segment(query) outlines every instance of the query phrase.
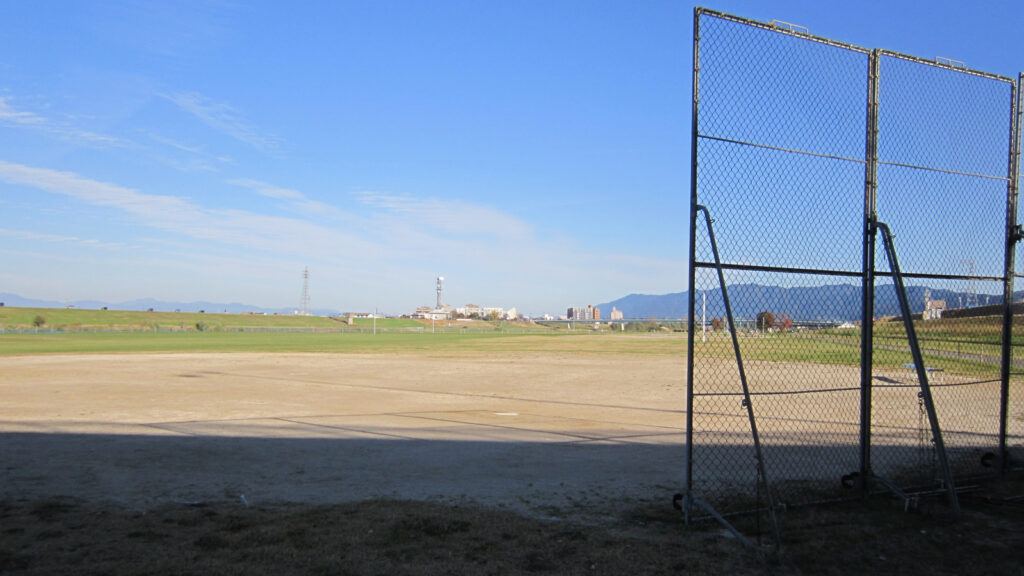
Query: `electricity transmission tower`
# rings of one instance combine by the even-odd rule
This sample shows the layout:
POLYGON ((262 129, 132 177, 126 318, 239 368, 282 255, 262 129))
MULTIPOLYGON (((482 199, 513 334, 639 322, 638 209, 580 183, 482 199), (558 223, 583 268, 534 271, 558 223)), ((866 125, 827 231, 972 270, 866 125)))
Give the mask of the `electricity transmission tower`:
POLYGON ((960 262, 968 265, 970 278, 969 281, 968 286, 967 307, 978 307, 978 301, 977 288, 975 278, 975 261, 972 259, 967 259, 960 262))

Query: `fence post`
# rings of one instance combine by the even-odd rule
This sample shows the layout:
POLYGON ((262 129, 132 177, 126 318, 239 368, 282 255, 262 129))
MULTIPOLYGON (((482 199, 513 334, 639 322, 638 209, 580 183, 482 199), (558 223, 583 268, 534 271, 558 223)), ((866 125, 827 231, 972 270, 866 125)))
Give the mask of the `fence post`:
POLYGON ((863 252, 862 306, 861 323, 861 395, 860 418, 860 486, 865 496, 870 492, 871 462, 871 422, 874 300, 876 233, 874 225, 877 218, 876 207, 878 150, 877 145, 878 121, 879 51, 875 50, 870 54, 866 127, 863 252))
POLYGON ((694 13, 693 47, 692 96, 691 145, 691 171, 689 249, 689 291, 687 304, 688 310, 686 385, 686 434, 685 471, 685 500, 682 506, 688 523, 693 501, 693 404, 694 384, 693 380, 694 358, 694 334, 696 258, 697 196, 697 183, 699 88, 699 50, 701 9, 695 6, 694 13))
POLYGON ((999 435, 999 452, 1000 470, 1005 473, 1010 467, 1007 440, 1009 411, 1010 377, 1012 362, 1012 344, 1013 302, 1015 271, 1015 252, 1017 242, 1021 240, 1022 233, 1017 221, 1019 182, 1022 115, 1022 85, 1024 85, 1024 73, 1021 73, 1014 88, 1015 98, 1011 96, 1011 120, 1007 198, 1006 231, 1004 275, 1004 302, 1002 334, 1001 383, 999 435))

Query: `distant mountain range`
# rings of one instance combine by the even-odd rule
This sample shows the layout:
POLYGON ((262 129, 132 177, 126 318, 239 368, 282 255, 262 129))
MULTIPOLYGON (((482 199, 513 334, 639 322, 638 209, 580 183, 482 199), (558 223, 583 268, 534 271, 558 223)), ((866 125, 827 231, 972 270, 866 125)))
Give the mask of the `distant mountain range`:
MULTIPOLYGON (((860 285, 846 284, 790 288, 752 284, 736 284, 727 287, 734 315, 740 319, 750 319, 766 309, 776 315, 786 313, 795 321, 859 321, 861 314, 861 289, 860 285)), ((640 319, 648 318, 665 319, 686 318, 689 291, 662 295, 632 294, 616 300, 598 305, 602 318, 608 318, 613 307, 621 311, 625 318, 640 319)), ((930 290, 931 300, 945 300, 949 309, 964 307, 972 303, 974 297, 969 293, 915 286, 907 288, 909 304, 913 313, 920 313, 924 310, 925 291, 930 290)), ((876 287, 875 317, 894 316, 900 313, 895 287, 889 284, 876 287)), ((712 318, 726 315, 720 288, 706 291, 706 318, 712 318)), ((1003 299, 1001 295, 977 295, 977 306, 1002 304, 1003 299)), ((697 292, 696 315, 702 314, 702 296, 697 292)), ((1022 291, 1015 293, 1014 302, 1024 295, 1022 291)))
MULTIPOLYGON (((71 307, 85 309, 100 309, 104 307, 115 310, 140 311, 152 310, 168 312, 179 311, 183 312, 236 313, 256 312, 270 314, 293 314, 297 308, 265 308, 238 303, 192 302, 169 302, 152 299, 140 299, 115 303, 86 300, 63 302, 26 298, 10 293, 0 293, 0 302, 7 306, 17 307, 62 308, 71 307)), ((314 315, 329 316, 339 314, 337 310, 313 309, 309 311, 314 315)))

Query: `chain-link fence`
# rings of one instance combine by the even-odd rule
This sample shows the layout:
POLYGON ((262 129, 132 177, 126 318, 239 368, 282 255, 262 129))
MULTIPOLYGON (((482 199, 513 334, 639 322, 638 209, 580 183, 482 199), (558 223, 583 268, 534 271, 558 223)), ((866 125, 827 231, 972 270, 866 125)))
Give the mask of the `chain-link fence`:
POLYGON ((694 29, 693 158, 688 396, 687 505, 699 496, 721 513, 852 496, 857 489, 939 487, 956 478, 995 472, 1005 465, 1004 441, 1011 452, 1021 449, 1024 403, 1017 379, 1024 370, 1024 356, 1009 338, 1013 276, 1016 218, 1017 80, 969 70, 955 62, 935 62, 815 37, 790 25, 761 23, 697 8, 694 29), (904 308, 911 314, 912 334, 906 329, 904 308), (889 262, 895 254, 901 275, 889 262))

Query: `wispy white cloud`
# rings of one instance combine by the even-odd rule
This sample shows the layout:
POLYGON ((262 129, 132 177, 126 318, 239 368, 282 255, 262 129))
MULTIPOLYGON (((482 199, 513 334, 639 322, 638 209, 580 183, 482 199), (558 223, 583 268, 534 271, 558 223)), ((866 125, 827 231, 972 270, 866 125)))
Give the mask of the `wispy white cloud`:
POLYGON ((344 227, 319 225, 317 217, 288 217, 237 209, 213 209, 199 205, 183 197, 147 194, 134 189, 82 177, 74 173, 47 169, 0 161, 0 180, 44 190, 93 205, 117 209, 142 224, 190 238, 270 253, 299 256, 318 256, 335 260, 342 254, 349 263, 390 261, 401 262, 444 255, 445 259, 478 260, 507 249, 502 247, 505 232, 482 239, 471 234, 475 230, 502 228, 494 222, 506 222, 506 228, 523 231, 526 226, 491 209, 433 200, 418 201, 408 197, 374 196, 377 210, 368 216, 355 216, 308 198, 299 191, 272 185, 256 180, 233 180, 233 184, 248 187, 265 196, 283 201, 317 215, 327 212, 347 221, 344 227), (470 234, 469 238, 449 237, 463 219, 461 234, 470 234))
POLYGON ((233 179, 228 181, 229 184, 250 188, 258 194, 267 197, 277 199, 304 202, 308 201, 307 197, 299 191, 280 187, 257 180, 251 179, 233 179))
POLYGON ((125 244, 117 242, 105 242, 94 239, 84 239, 73 236, 46 234, 22 230, 13 230, 0 228, 0 237, 11 238, 19 240, 23 240, 54 243, 72 244, 100 248, 123 248, 125 244))
POLYGON ((155 141, 180 151, 196 155, 207 156, 207 153, 201 148, 197 146, 190 146, 165 137, 152 133, 148 136, 155 141))
POLYGON ((533 241, 529 239, 530 227, 519 219, 491 208, 435 199, 421 200, 410 197, 364 193, 361 198, 374 209, 368 216, 356 216, 310 198, 301 192, 252 179, 231 179, 230 184, 249 188, 261 195, 282 201, 311 217, 296 218, 237 209, 211 209, 179 196, 147 194, 134 189, 82 177, 78 174, 0 161, 0 180, 32 187, 94 205, 117 209, 146 225, 194 238, 279 253, 295 253, 341 250, 350 255, 362 254, 365 258, 416 258, 441 253, 452 259, 475 258, 529 248, 533 241), (341 229, 316 223, 324 215, 333 220, 346 220, 348 225, 341 229))
POLYGON ((35 126, 47 123, 46 119, 31 112, 17 110, 9 103, 10 97, 0 96, 0 121, 8 123, 35 126))
POLYGON ((50 135, 63 140, 98 147, 123 147, 133 145, 130 141, 117 137, 98 133, 83 129, 69 122, 57 120, 40 115, 34 112, 15 108, 10 96, 0 96, 0 124, 32 130, 50 135))
POLYGON ((37 168, 0 161, 0 178, 14 184, 26 185, 71 197, 96 205, 120 208, 130 213, 156 221, 173 220, 194 215, 195 207, 178 197, 146 195, 130 189, 110 184, 82 178, 73 173, 37 168))
POLYGON ((216 172, 226 165, 233 164, 232 158, 226 156, 211 154, 202 147, 185 144, 173 139, 154 133, 147 133, 150 139, 170 149, 167 155, 161 155, 158 160, 178 170, 185 172, 216 172))
POLYGON ((282 142, 279 138, 263 133, 244 118, 243 114, 233 107, 225 103, 214 101, 198 93, 188 92, 189 93, 162 94, 161 96, 197 118, 212 128, 233 138, 264 152, 275 152, 281 148, 282 142))
POLYGON ((384 194, 375 192, 363 192, 358 195, 362 202, 370 207, 380 208, 393 215, 400 215, 408 223, 418 228, 435 229, 449 234, 466 236, 481 235, 513 240, 528 238, 532 233, 531 225, 510 214, 489 207, 455 201, 448 201, 436 199, 421 199, 405 195, 384 194))
POLYGON ((0 161, 0 180, 31 187, 72 198, 89 204, 120 210, 142 224, 191 238, 244 248, 282 254, 327 253, 340 246, 356 254, 372 255, 382 248, 351 234, 303 220, 239 210, 212 209, 201 206, 181 197, 148 194, 117 185, 84 178, 74 173, 33 167, 0 161))
POLYGON ((292 211, 319 218, 324 218, 352 222, 353 216, 325 203, 311 199, 301 192, 297 190, 281 187, 254 179, 231 179, 226 182, 233 185, 251 189, 258 195, 281 201, 292 211))

